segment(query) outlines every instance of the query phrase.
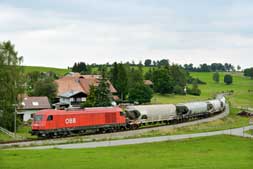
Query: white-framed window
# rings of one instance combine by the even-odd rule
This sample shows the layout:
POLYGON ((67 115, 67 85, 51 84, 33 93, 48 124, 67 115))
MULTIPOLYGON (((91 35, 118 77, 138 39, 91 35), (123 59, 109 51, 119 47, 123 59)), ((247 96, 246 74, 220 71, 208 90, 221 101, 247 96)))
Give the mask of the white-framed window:
POLYGON ((35 106, 39 106, 39 103, 37 102, 32 102, 32 105, 35 106))

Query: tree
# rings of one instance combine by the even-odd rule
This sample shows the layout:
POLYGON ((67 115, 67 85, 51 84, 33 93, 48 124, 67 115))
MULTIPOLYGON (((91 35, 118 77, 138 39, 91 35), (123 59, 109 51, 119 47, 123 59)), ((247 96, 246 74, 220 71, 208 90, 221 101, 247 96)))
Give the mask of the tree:
POLYGON ((183 87, 179 85, 175 85, 173 89, 173 92, 176 94, 181 94, 179 95, 185 94, 184 89, 183 87))
POLYGON ((101 74, 102 72, 102 79, 100 79, 99 84, 95 91, 96 97, 96 105, 97 107, 101 107, 110 106, 112 101, 112 97, 111 93, 109 89, 109 84, 105 76, 105 70, 103 67, 101 74))
POLYGON ((170 73, 172 77, 174 82, 178 85, 182 87, 182 88, 186 86, 188 78, 189 78, 189 74, 181 67, 178 65, 174 65, 170 66, 170 73))
POLYGON ((201 95, 201 91, 198 87, 198 85, 197 81, 194 81, 193 84, 192 89, 189 89, 188 87, 187 92, 189 94, 199 96, 201 95))
POLYGON ((153 62, 153 66, 157 66, 157 63, 154 59, 153 62))
POLYGON ((150 59, 146 59, 144 63, 145 66, 151 66, 152 62, 152 60, 150 59))
POLYGON ((157 66, 169 66, 169 60, 167 59, 161 59, 163 60, 157 61, 157 66))
POLYGON ((228 85, 232 84, 233 82, 233 77, 231 75, 227 74, 224 76, 224 83, 228 85))
POLYGON ((163 68, 159 68, 153 71, 153 78, 152 80, 154 84, 154 91, 159 93, 161 94, 172 93, 173 91, 173 87, 175 84, 171 75, 169 72, 169 71, 168 67, 161 67, 163 68))
POLYGON ((192 62, 191 64, 184 64, 184 69, 187 71, 194 71, 195 67, 194 69, 192 62))
POLYGON ((137 102, 141 104, 142 103, 146 103, 151 101, 152 95, 153 93, 151 88, 150 90, 150 87, 143 84, 139 84, 137 85, 133 88, 129 89, 129 93, 128 100, 131 102, 137 102))
POLYGON ((247 76, 251 78, 252 80, 253 78, 253 66, 252 68, 248 68, 244 70, 244 76, 247 76))
POLYGON ((210 66, 204 63, 205 64, 200 64, 200 70, 204 72, 210 72, 211 70, 210 66))
POLYGON ((78 72, 82 74, 90 74, 91 72, 91 67, 90 66, 85 64, 85 62, 77 62, 79 63, 74 63, 73 67, 72 68, 73 73, 74 72, 78 72))
POLYGON ((90 86, 90 92, 85 103, 81 104, 81 107, 102 107, 111 106, 112 97, 111 93, 109 89, 109 84, 106 78, 105 77, 105 69, 102 69, 102 79, 100 79, 99 84, 96 88, 96 86, 90 86))
POLYGON ((240 71, 241 69, 240 65, 237 65, 237 71, 240 71))
MULTIPOLYGON (((5 128, 12 131, 14 130, 14 115, 13 115, 15 108, 13 107, 17 104, 20 104, 21 100, 17 97, 24 92, 24 71, 22 66, 21 65, 23 58, 18 56, 18 54, 13 44, 9 41, 6 42, 4 42, 0 43, 0 86, 1 84, 0 91, 0 125, 5 128)), ((18 126, 18 119, 16 125, 18 126)))
POLYGON ((126 96, 128 92, 128 80, 127 71, 125 65, 123 65, 122 63, 118 65, 118 82, 115 84, 117 84, 116 86, 117 92, 118 90, 119 95, 122 100, 125 99, 126 96))
POLYGON ((28 95, 32 95, 30 94, 32 93, 34 89, 34 85, 40 80, 46 79, 50 79, 54 80, 58 78, 58 77, 55 72, 50 71, 48 72, 41 72, 37 71, 33 71, 26 74, 26 92, 28 95))
POLYGON ((110 71, 110 76, 109 74, 110 80, 116 89, 119 90, 117 89, 118 85, 118 75, 119 73, 118 66, 117 62, 114 62, 110 71))
POLYGON ((82 108, 87 107, 95 107, 96 105, 96 92, 97 94, 96 89, 97 88, 93 85, 90 86, 90 91, 88 96, 87 97, 85 102, 80 104, 82 105, 81 106, 82 108))
POLYGON ((31 93, 33 89, 36 82, 41 79, 41 73, 38 71, 32 71, 34 72, 30 72, 26 74, 26 84, 27 82, 26 87, 26 91, 29 95, 31 93))
POLYGON ((140 66, 137 68, 139 69, 131 68, 129 74, 128 72, 128 77, 129 83, 128 88, 134 88, 135 86, 143 84, 144 82, 142 70, 142 67, 140 66))
POLYGON ((220 73, 216 72, 214 73, 213 74, 213 80, 217 83, 219 83, 219 74, 220 73))
POLYGON ((150 70, 146 72, 144 76, 145 80, 152 80, 153 78, 153 72, 151 68, 148 69, 150 70))
POLYGON ((32 92, 31 91, 31 96, 47 96, 51 103, 53 102, 54 98, 56 98, 57 94, 57 89, 58 87, 56 83, 54 83, 53 79, 49 78, 45 78, 47 79, 38 80, 34 85, 34 88, 32 92))

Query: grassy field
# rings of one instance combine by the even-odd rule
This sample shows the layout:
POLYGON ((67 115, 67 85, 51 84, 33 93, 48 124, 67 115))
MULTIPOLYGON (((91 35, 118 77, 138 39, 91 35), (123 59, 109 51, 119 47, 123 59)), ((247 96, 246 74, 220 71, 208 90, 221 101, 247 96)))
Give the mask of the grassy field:
MULTIPOLYGON (((31 127, 29 126, 20 126, 18 130, 17 131, 17 135, 24 137, 22 138, 30 139, 37 138, 36 136, 32 136, 29 132, 31 129, 31 127)), ((1 142, 10 141, 14 139, 11 137, 10 137, 4 133, 3 134, 0 130, 0 144, 1 142)), ((20 139, 22 139, 21 137, 20 139)))
POLYGON ((71 71, 67 69, 57 68, 47 67, 31 66, 24 66, 24 70, 26 74, 27 73, 35 71, 43 72, 47 72, 51 71, 56 73, 57 75, 62 76, 66 73, 70 72, 71 71))
POLYGON ((252 135, 253 135, 253 130, 252 129, 245 132, 246 133, 252 135))
POLYGON ((157 143, 133 145, 113 147, 88 149, 78 149, 62 150, 58 149, 42 150, 0 150, 0 169, 45 169, 43 168, 51 169, 61 168, 64 169, 75 169, 79 168, 92 169, 102 169, 106 168, 111 169, 126 169, 130 168, 141 169, 158 169, 162 168, 181 169, 212 169, 216 168, 223 169, 251 169, 253 165, 253 156, 252 152, 253 148, 252 140, 248 139, 230 136, 212 136, 214 137, 199 138, 177 141, 172 141, 157 143))
POLYGON ((175 103, 193 101, 203 100, 211 98, 215 96, 215 94, 225 91, 232 90, 234 91, 234 95, 228 96, 228 98, 231 103, 233 107, 253 107, 253 93, 249 93, 248 90, 253 90, 253 80, 251 80, 238 73, 232 73, 233 79, 233 84, 231 85, 225 85, 223 81, 223 80, 225 73, 220 73, 220 83, 215 83, 212 79, 212 77, 213 73, 207 72, 194 72, 190 75, 201 80, 207 83, 206 85, 198 85, 201 90, 201 96, 194 96, 188 95, 184 96, 176 95, 165 95, 155 94, 153 98, 152 99, 152 103, 156 104, 157 103, 175 103))
POLYGON ((0 142, 7 141, 9 141, 13 139, 4 133, 0 131, 0 142))

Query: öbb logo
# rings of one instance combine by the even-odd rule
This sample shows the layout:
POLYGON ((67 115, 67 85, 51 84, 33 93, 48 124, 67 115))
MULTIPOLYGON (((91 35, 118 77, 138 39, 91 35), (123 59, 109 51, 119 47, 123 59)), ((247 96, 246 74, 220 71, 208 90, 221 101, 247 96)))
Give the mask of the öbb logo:
POLYGON ((65 121, 66 124, 72 124, 76 123, 76 118, 66 118, 65 121))

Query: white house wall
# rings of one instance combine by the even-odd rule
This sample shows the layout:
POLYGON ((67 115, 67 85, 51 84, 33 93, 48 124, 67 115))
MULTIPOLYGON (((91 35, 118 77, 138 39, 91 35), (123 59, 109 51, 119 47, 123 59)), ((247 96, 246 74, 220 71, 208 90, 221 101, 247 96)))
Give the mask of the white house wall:
POLYGON ((23 121, 27 121, 31 119, 32 119, 31 115, 36 113, 38 110, 26 110, 24 111, 19 112, 16 114, 21 114, 22 115, 23 113, 23 121))

